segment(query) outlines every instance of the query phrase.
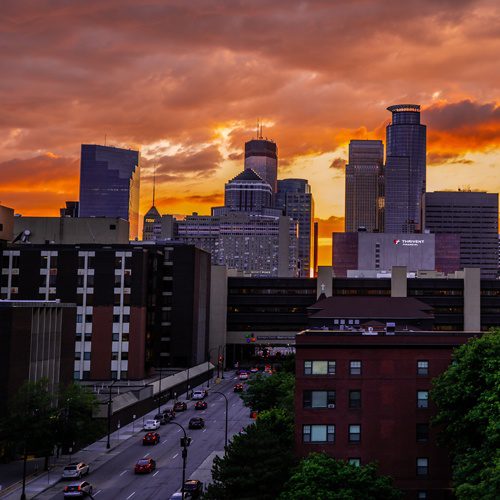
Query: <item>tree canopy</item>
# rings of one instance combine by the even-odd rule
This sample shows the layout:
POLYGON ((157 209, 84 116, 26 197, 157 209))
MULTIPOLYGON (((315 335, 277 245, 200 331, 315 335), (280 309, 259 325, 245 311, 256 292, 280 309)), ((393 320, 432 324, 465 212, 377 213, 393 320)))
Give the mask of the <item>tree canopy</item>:
POLYGON ((452 457, 455 494, 460 499, 496 499, 500 490, 500 329, 495 329, 479 338, 473 338, 466 344, 455 350, 452 363, 446 371, 434 380, 431 396, 439 409, 433 423, 440 429, 440 441, 449 448, 452 457))
POLYGON ((282 500, 301 500, 305 499, 318 500, 349 500, 359 498, 370 500, 396 500, 401 498, 401 492, 392 486, 392 479, 377 475, 377 465, 371 464, 360 466, 352 465, 344 461, 334 459, 323 453, 312 453, 301 461, 286 484, 282 493, 278 498, 282 500))

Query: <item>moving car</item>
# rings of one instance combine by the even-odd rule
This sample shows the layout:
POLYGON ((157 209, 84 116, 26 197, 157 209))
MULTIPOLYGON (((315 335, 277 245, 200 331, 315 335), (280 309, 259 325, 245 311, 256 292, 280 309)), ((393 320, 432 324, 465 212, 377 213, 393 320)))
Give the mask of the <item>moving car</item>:
POLYGON ((149 473, 153 471, 156 467, 156 461, 151 458, 141 458, 143 459, 139 459, 135 465, 134 469, 134 473, 136 474, 145 473, 149 473))
POLYGON ((144 424, 143 429, 148 431, 152 430, 156 430, 160 428, 160 421, 156 419, 149 419, 144 422, 144 424))
POLYGON ((62 478, 65 479, 76 478, 80 478, 84 475, 89 474, 89 465, 82 462, 76 463, 71 463, 64 467, 62 474, 62 478))
POLYGON ((175 412, 188 410, 187 409, 187 404, 184 402, 178 401, 174 404, 173 409, 175 412))
POLYGON ((148 432, 143 438, 143 442, 142 440, 143 445, 155 445, 159 443, 160 441, 160 436, 158 433, 154 432, 148 432))
POLYGON ((194 417, 190 419, 188 427, 190 428, 188 429, 200 429, 204 427, 205 426, 205 422, 203 418, 201 417, 194 417))
POLYGON ((207 408, 207 402, 205 401, 197 401, 194 407, 195 407, 195 410, 203 410, 207 408))
POLYGON ((243 392, 244 389, 243 384, 239 383, 234 385, 234 392, 243 392))
POLYGON ((249 376, 248 378, 248 373, 244 372, 241 372, 239 376, 239 380, 243 381, 244 380, 248 380, 249 376))
POLYGON ((251 373, 255 373, 259 372, 259 368, 257 367, 252 367, 250 370, 251 373))
POLYGON ((175 417, 175 412, 172 407, 163 411, 164 418, 168 421, 166 422, 173 420, 175 417))
POLYGON ((73 483, 65 487, 63 491, 65 497, 83 497, 88 496, 92 494, 93 488, 91 484, 86 481, 82 481, 84 482, 73 483))
POLYGON ((200 480, 194 479, 190 479, 185 481, 184 486, 184 491, 187 497, 194 499, 199 498, 203 492, 203 484, 200 480))
POLYGON ((195 400, 200 400, 205 398, 206 396, 206 391, 204 390, 194 390, 192 394, 192 399, 195 400))
POLYGON ((154 416, 154 420, 156 420, 160 421, 161 426, 162 425, 166 424, 169 420, 165 415, 163 411, 162 413, 159 413, 154 416))

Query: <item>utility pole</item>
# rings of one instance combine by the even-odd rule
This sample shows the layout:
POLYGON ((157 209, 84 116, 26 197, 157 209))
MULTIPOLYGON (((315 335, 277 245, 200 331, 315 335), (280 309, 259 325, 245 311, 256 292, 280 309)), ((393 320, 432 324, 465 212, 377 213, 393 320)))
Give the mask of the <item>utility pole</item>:
POLYGON ((167 423, 176 425, 182 429, 184 436, 180 441, 182 449, 183 466, 182 475, 182 488, 181 486, 182 500, 185 496, 185 480, 187 460, 187 455, 188 453, 187 448, 191 442, 191 438, 187 436, 185 429, 182 425, 176 422, 171 421, 167 423))
POLYGON ((116 380, 115 379, 109 387, 108 409, 107 422, 108 431, 107 434, 107 443, 106 448, 110 450, 110 443, 111 423, 111 411, 112 397, 111 399, 112 393, 112 389, 113 385, 118 381, 116 380))

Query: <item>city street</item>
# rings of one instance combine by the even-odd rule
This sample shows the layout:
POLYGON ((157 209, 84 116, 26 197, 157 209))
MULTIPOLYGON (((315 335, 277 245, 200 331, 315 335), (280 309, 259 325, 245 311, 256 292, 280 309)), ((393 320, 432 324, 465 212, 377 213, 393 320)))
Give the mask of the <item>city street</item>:
MULTIPOLYGON (((168 499, 173 492, 180 490, 182 475, 182 462, 180 437, 184 434, 177 425, 165 424, 158 431, 161 436, 160 444, 152 446, 142 446, 143 432, 134 437, 112 452, 113 457, 95 471, 91 470, 87 480, 93 485, 94 491, 93 496, 99 500, 112 499, 128 500, 137 499, 168 499), (157 469, 153 473, 142 475, 134 475, 133 468, 137 460, 144 457, 150 457, 156 460, 157 469)), ((188 411, 178 412, 174 421, 184 426, 192 441, 188 451, 186 478, 196 478, 193 473, 214 450, 223 453, 225 432, 225 400, 221 395, 212 393, 206 398, 209 407, 203 411, 194 411, 194 402, 188 401, 188 411), (205 420, 205 429, 188 430, 188 420, 194 416, 202 416, 205 420)), ((228 378, 209 388, 225 393, 229 402, 229 411, 228 434, 229 438, 251 422, 249 410, 244 407, 239 395, 233 392, 233 386, 236 381, 233 373, 226 373, 228 378)), ((53 487, 37 496, 38 499, 61 499, 65 482, 60 481, 53 487)))

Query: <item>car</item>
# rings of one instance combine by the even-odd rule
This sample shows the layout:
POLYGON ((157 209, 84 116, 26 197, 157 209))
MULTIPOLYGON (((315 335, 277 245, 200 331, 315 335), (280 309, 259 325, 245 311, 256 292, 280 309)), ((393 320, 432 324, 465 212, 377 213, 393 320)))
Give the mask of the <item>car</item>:
POLYGON ((156 419, 149 419, 144 422, 143 429, 147 431, 156 430, 160 428, 160 421, 156 419))
POLYGON ((169 420, 165 415, 163 412, 158 414, 157 413, 154 417, 154 420, 159 420, 161 425, 162 425, 166 424, 169 420))
POLYGON ((192 394, 192 395, 191 399, 196 400, 200 400, 205 398, 206 396, 206 391, 204 390, 195 390, 192 394))
POLYGON ((189 420, 189 424, 188 425, 189 429, 200 429, 204 427, 205 426, 205 422, 203 418, 201 417, 194 417, 189 420))
POLYGON ((175 412, 188 410, 187 409, 187 405, 185 402, 177 401, 174 405, 173 409, 175 412))
POLYGON ((75 462, 71 463, 64 467, 62 474, 62 478, 65 479, 81 478, 84 475, 88 475, 90 470, 89 465, 82 462, 75 462))
POLYGON ((149 473, 156 469, 156 463, 154 459, 150 458, 142 458, 137 461, 134 468, 134 474, 149 473))
POLYGON ((259 368, 257 367, 252 367, 250 370, 251 373, 255 373, 259 372, 259 368))
POLYGON ((144 436, 142 441, 143 445, 155 445, 159 443, 160 441, 160 435, 156 432, 149 432, 144 436))
POLYGON ((172 407, 171 409, 164 410, 163 412, 164 418, 168 421, 166 422, 173 420, 175 417, 175 412, 172 407))
POLYGON ((244 389, 243 384, 239 383, 234 385, 234 392, 243 392, 244 389))
POLYGON ((185 496, 182 492, 174 492, 169 499, 170 500, 184 500, 185 496))
POLYGON ((241 381, 248 380, 249 376, 248 378, 248 373, 244 372, 242 372, 241 374, 240 372, 239 379, 241 381))
POLYGON ((83 497, 88 496, 92 494, 93 488, 91 484, 85 480, 81 482, 75 483, 65 486, 63 492, 65 497, 83 497))
POLYGON ((208 406, 206 401, 197 401, 194 406, 195 410, 205 410, 207 407, 208 406))
POLYGON ((184 482, 184 491, 186 495, 190 498, 195 499, 200 497, 203 492, 203 484, 200 480, 194 479, 189 479, 184 482))

